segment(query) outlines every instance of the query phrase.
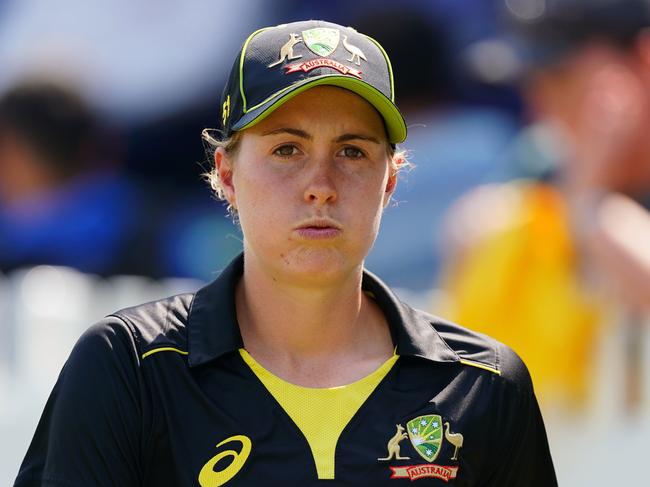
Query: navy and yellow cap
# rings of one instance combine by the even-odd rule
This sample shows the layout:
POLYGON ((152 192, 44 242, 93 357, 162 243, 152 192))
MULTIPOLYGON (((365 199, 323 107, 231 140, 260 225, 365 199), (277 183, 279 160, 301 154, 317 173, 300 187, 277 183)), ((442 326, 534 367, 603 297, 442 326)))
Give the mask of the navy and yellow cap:
POLYGON ((332 85, 347 89, 362 97, 375 107, 384 120, 389 140, 392 144, 404 142, 407 130, 404 119, 395 104, 393 76, 391 65, 386 52, 375 40, 350 28, 323 21, 310 20, 292 23, 261 29, 250 35, 243 45, 235 61, 221 99, 221 127, 223 136, 228 137, 234 132, 255 125, 284 103, 305 90, 320 85, 332 85))

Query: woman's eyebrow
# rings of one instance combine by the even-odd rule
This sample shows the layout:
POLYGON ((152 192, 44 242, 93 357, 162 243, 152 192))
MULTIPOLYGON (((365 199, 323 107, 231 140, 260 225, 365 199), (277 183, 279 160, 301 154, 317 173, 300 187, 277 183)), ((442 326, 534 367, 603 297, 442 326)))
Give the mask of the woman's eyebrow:
POLYGON ((338 143, 345 142, 352 140, 362 140, 371 142, 376 144, 380 144, 380 141, 376 138, 372 136, 352 133, 347 133, 335 138, 334 142, 338 143))
POLYGON ((299 129, 287 127, 283 127, 275 129, 262 133, 262 136, 276 135, 286 133, 302 138, 309 140, 311 140, 314 138, 311 135, 304 131, 299 129))

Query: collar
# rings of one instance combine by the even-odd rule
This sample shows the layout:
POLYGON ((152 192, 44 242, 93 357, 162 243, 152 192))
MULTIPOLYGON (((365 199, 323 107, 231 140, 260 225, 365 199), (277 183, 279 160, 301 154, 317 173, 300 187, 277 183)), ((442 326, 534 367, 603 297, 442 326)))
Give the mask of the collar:
MULTIPOLYGON (((216 280, 199 290, 195 295, 189 312, 187 326, 188 330, 189 364, 192 367, 198 366, 243 347, 243 342, 237 321, 235 303, 235 287, 243 272, 244 257, 241 253, 225 268, 216 280)), ((374 298, 386 317, 389 324, 398 355, 417 357, 437 362, 455 362, 459 360, 458 356, 447 344, 435 329, 429 316, 412 308, 399 300, 389 288, 378 277, 364 270, 362 284, 365 292, 374 298)))

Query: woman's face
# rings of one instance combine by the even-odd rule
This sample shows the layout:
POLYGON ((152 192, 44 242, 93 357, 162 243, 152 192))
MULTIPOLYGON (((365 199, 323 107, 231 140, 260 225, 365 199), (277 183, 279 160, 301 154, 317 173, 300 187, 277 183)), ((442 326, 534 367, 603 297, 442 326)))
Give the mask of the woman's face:
POLYGON ((244 237, 244 246, 247 262, 252 261, 275 279, 288 281, 297 285, 321 285, 328 281, 334 282, 358 270, 371 247, 378 231, 382 211, 394 189, 395 175, 391 168, 387 137, 382 119, 376 110, 362 98, 348 90, 329 86, 319 86, 306 91, 287 102, 258 124, 244 131, 236 154, 229 157, 221 149, 217 151, 216 160, 228 200, 236 207, 244 237))

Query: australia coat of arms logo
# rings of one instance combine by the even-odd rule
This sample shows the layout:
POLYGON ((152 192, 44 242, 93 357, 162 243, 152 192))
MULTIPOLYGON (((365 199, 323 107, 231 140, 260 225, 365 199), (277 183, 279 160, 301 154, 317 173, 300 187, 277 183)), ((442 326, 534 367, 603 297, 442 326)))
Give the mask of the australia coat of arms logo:
MULTIPOLYGON (((300 42, 319 57, 306 56, 303 61, 293 64, 284 64, 285 74, 307 72, 319 68, 330 68, 336 70, 345 75, 349 75, 362 79, 362 71, 343 62, 327 57, 335 52, 341 40, 341 35, 339 30, 333 28, 319 27, 302 31, 300 35, 290 32, 289 38, 280 48, 279 56, 266 67, 272 68, 285 62, 303 58, 304 50, 302 55, 293 51, 300 42)), ((363 52, 356 46, 350 43, 344 34, 343 39, 343 47, 352 54, 351 58, 342 58, 360 67, 361 59, 367 60, 363 52)))
POLYGON ((449 422, 443 422, 442 416, 435 414, 419 416, 408 421, 405 428, 400 424, 396 425, 397 430, 394 436, 390 438, 387 445, 388 455, 377 460, 382 461, 412 460, 410 456, 406 456, 399 443, 408 438, 414 450, 428 463, 393 466, 389 466, 391 473, 391 479, 408 478, 412 481, 424 478, 437 478, 446 482, 457 477, 458 465, 440 465, 432 463, 439 457, 444 441, 448 441, 454 449, 454 453, 449 460, 458 461, 458 452, 462 448, 464 439, 462 434, 455 432, 451 432, 449 422))

